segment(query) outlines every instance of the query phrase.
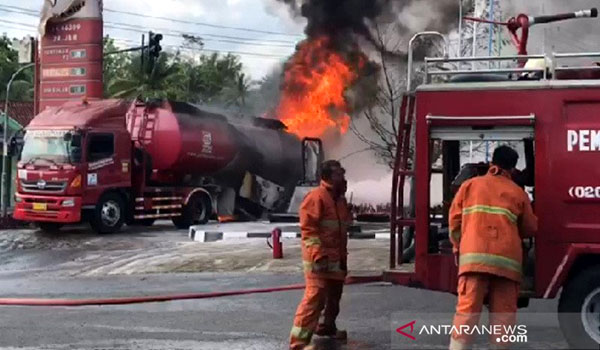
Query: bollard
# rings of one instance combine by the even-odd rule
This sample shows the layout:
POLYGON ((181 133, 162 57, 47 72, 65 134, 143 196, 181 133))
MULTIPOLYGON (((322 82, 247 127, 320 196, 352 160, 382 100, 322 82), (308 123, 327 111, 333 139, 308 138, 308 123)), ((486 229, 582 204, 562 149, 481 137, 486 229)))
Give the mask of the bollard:
POLYGON ((282 259, 283 257, 283 249, 281 239, 281 229, 277 228, 275 228, 272 232, 271 238, 272 238, 273 259, 282 259))

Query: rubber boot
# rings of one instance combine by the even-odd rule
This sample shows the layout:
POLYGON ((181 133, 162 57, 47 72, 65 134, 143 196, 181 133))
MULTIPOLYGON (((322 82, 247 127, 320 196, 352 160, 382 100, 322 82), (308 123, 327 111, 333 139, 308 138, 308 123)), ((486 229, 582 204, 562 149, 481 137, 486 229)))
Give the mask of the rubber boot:
POLYGON ((334 338, 341 341, 347 340, 348 336, 347 335, 347 331, 343 330, 339 330, 334 326, 327 326, 324 324, 318 324, 316 331, 315 329, 315 334, 319 336, 326 337, 334 338))

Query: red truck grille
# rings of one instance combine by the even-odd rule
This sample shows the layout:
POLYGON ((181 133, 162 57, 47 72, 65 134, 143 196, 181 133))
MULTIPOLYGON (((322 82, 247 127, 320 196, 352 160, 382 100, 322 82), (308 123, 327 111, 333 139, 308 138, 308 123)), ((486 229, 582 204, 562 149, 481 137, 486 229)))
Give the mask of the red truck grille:
POLYGON ((68 183, 64 182, 60 182, 46 181, 39 180, 41 181, 21 181, 21 185, 24 192, 30 193, 34 192, 41 193, 62 193, 65 189, 68 183))

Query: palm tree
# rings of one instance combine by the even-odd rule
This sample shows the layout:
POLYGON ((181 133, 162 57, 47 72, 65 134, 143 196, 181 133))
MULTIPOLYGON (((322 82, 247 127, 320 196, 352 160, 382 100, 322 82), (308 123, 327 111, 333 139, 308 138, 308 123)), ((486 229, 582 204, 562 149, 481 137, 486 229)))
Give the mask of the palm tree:
POLYGON ((163 54, 155 61, 150 70, 145 69, 141 69, 141 57, 135 58, 127 71, 126 76, 118 78, 109 83, 109 92, 112 97, 119 98, 135 98, 139 96, 146 98, 164 98, 177 99, 179 91, 183 91, 180 67, 176 60, 170 60, 168 56, 163 54))
POLYGON ((229 86, 227 87, 225 95, 227 100, 229 104, 234 104, 241 108, 246 106, 246 100, 249 94, 251 88, 254 83, 248 76, 240 72, 235 77, 229 86))

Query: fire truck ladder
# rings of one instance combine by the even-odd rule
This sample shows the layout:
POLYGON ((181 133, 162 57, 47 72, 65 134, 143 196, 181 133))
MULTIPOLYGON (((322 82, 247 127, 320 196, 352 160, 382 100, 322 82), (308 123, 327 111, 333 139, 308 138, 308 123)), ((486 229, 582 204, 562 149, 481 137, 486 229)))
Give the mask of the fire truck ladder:
POLYGON ((130 127, 132 139, 140 144, 140 146, 148 145, 151 142, 156 122, 156 114, 150 114, 144 110, 143 114, 139 115, 137 113, 133 113, 130 122, 132 127, 130 127))
MULTIPOLYGON (((409 164, 411 139, 412 133, 412 126, 415 120, 414 116, 415 104, 415 96, 410 93, 406 93, 402 99, 398 124, 396 156, 393 171, 392 184, 390 242, 390 269, 395 269, 397 263, 402 265, 403 243, 402 234, 405 227, 415 227, 415 217, 407 217, 404 207, 404 192, 405 182, 407 177, 414 177, 414 164, 409 164)), ((415 204, 411 200, 411 205, 415 204)), ((413 212, 412 208, 409 212, 413 212)))

